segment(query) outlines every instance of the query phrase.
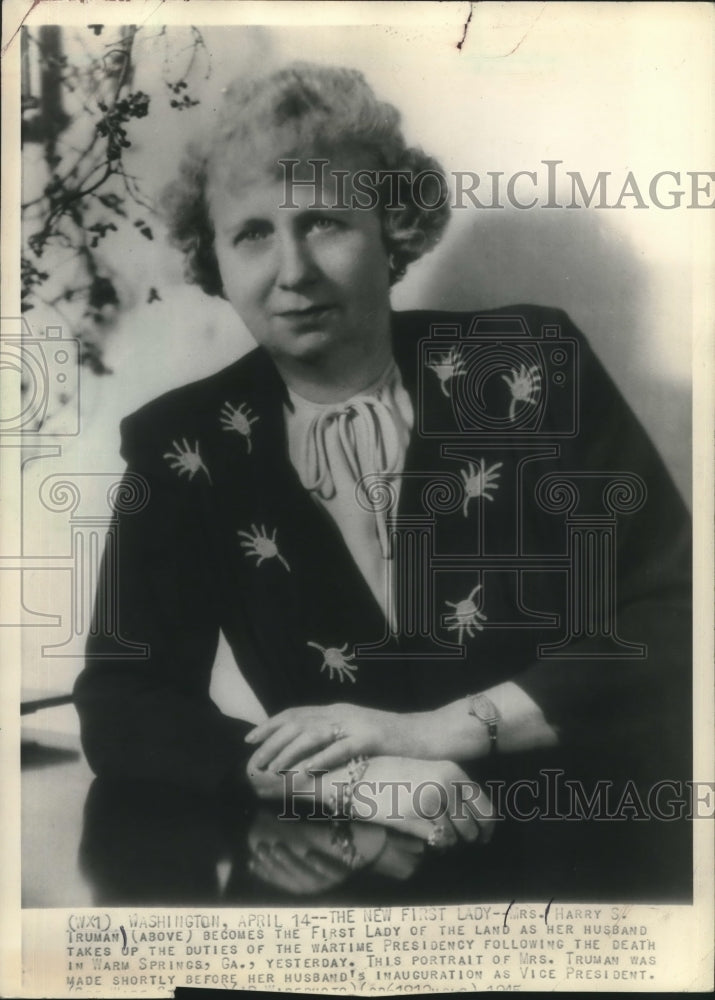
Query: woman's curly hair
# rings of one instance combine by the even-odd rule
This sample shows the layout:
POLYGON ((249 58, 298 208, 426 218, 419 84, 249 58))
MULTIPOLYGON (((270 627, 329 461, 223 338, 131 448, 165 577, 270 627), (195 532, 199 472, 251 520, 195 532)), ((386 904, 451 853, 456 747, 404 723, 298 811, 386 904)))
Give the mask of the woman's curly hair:
POLYGON ((400 114, 393 105, 378 101, 363 75, 356 70, 296 62, 263 77, 239 78, 226 91, 218 123, 207 145, 189 144, 177 178, 165 191, 162 200, 171 242, 184 253, 186 280, 199 284, 209 295, 224 295, 214 247, 214 231, 209 212, 207 185, 218 178, 228 184, 274 174, 279 178, 278 159, 346 156, 383 176, 381 184, 376 185, 382 217, 383 240, 389 256, 391 284, 403 276, 408 265, 436 246, 449 220, 448 186, 440 164, 420 149, 407 146, 400 130, 400 114), (399 176, 397 189, 387 198, 387 186, 399 176), (415 201, 413 179, 419 177, 419 204, 415 201), (389 171, 393 180, 383 177, 389 171))

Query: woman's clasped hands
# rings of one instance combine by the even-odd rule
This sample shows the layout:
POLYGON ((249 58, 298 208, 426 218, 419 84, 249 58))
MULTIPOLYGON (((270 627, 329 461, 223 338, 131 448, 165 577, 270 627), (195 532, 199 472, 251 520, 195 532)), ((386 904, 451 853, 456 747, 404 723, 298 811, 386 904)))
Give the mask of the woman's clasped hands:
POLYGON ((247 735, 247 742, 260 744, 246 766, 249 779, 258 795, 265 799, 284 796, 309 797, 332 806, 349 787, 349 810, 352 818, 377 823, 419 838, 436 847, 448 847, 461 840, 487 842, 493 833, 494 813, 490 797, 457 763, 443 759, 433 759, 429 752, 429 713, 399 714, 346 704, 291 708, 265 721, 247 735), (355 762, 365 762, 355 782, 355 762))
POLYGON ((398 756, 429 757, 428 713, 400 713, 378 710, 345 703, 321 706, 308 706, 289 708, 265 720, 246 735, 246 742, 259 745, 248 765, 254 768, 279 773, 291 768, 308 773, 335 768, 359 756, 393 755, 398 756))

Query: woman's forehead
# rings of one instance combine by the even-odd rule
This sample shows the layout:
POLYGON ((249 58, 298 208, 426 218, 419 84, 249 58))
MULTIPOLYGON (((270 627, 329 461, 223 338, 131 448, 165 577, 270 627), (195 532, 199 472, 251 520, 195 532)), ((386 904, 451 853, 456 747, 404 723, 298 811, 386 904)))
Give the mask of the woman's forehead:
POLYGON ((323 144, 316 144, 306 149, 290 145, 269 149, 246 148, 238 143, 215 151, 209 162, 208 180, 210 189, 222 188, 231 194, 243 196, 248 189, 285 184, 288 190, 309 188, 332 190, 338 185, 351 189, 355 173, 376 168, 375 156, 358 150, 342 148, 330 148, 323 144))
POLYGON ((208 188, 208 200, 215 218, 227 213, 233 215, 271 215, 277 211, 346 208, 354 189, 353 183, 354 169, 345 165, 345 159, 296 160, 287 158, 285 167, 279 164, 277 169, 244 170, 240 168, 235 171, 227 170, 210 181, 208 188))
POLYGON ((289 159, 300 161, 295 168, 295 176, 310 176, 311 162, 316 159, 328 160, 337 169, 367 169, 376 167, 376 151, 366 147, 359 137, 348 134, 338 134, 324 122, 320 128, 316 122, 288 122, 281 126, 255 127, 255 122, 214 136, 208 154, 209 174, 225 184, 242 183, 244 178, 262 176, 284 177, 284 171, 280 162, 289 159))

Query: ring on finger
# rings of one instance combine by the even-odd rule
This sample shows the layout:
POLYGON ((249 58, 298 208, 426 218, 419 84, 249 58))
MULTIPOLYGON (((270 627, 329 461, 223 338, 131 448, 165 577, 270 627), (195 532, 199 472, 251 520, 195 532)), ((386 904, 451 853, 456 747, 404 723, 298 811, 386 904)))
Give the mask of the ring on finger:
POLYGON ((433 822, 433 827, 427 840, 428 846, 435 848, 446 846, 448 835, 447 827, 443 824, 433 822))
POLYGON ((337 741, 345 737, 345 732, 340 724, 334 723, 332 727, 332 734, 331 732, 333 742, 337 741))

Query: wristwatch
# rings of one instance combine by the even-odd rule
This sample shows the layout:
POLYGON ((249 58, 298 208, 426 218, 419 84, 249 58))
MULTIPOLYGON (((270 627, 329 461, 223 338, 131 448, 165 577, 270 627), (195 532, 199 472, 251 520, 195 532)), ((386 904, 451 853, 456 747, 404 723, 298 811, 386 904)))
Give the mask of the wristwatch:
POLYGON ((497 753, 498 728, 498 724, 501 720, 501 716, 498 710, 491 700, 484 693, 479 693, 469 696, 469 714, 473 716, 487 726, 490 743, 490 754, 493 755, 497 753))

